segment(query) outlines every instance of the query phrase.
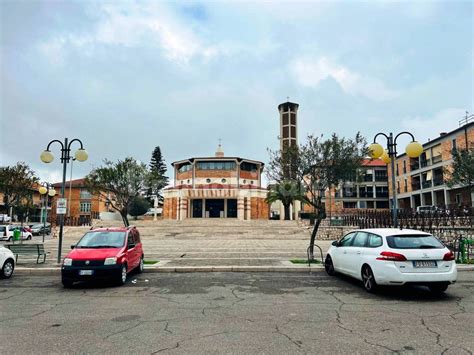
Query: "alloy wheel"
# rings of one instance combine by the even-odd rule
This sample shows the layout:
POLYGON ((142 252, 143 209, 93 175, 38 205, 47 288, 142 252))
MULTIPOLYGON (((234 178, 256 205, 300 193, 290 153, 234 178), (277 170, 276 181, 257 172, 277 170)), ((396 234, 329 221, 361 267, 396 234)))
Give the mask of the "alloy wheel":
POLYGON ((365 289, 369 292, 373 292, 375 290, 376 284, 374 276, 372 271, 370 267, 369 266, 365 266, 362 272, 362 277, 365 289))
POLYGON ((6 261, 3 267, 3 277, 6 278, 10 278, 12 275, 14 269, 13 262, 9 260, 7 261, 6 261))

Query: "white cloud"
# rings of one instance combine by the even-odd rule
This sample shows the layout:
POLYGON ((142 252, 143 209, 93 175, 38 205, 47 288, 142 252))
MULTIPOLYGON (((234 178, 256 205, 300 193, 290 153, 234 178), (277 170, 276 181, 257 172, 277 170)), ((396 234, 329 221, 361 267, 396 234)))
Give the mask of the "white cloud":
POLYGON ((117 3, 112 5, 104 5, 101 9, 101 17, 97 25, 91 33, 83 34, 71 34, 55 37, 39 45, 40 52, 49 60, 55 64, 63 64, 65 52, 69 46, 83 49, 96 44, 103 44, 129 47, 150 46, 155 46, 162 49, 166 58, 171 61, 180 64, 186 64, 191 60, 197 58, 208 60, 219 53, 218 47, 206 44, 198 37, 190 26, 179 21, 176 16, 158 3, 146 4, 117 3))
POLYGON ((421 144, 436 138, 440 136, 438 135, 443 132, 448 132, 459 127, 458 122, 461 119, 465 116, 465 110, 460 108, 446 108, 436 113, 430 117, 416 116, 412 116, 402 119, 401 124, 402 129, 410 131, 421 144))
POLYGON ((378 79, 362 75, 332 61, 325 57, 317 59, 307 57, 294 60, 289 66, 299 84, 309 87, 317 87, 321 81, 330 78, 334 79, 346 93, 353 95, 366 97, 376 101, 382 101, 392 99, 398 95, 395 91, 388 88, 378 79))

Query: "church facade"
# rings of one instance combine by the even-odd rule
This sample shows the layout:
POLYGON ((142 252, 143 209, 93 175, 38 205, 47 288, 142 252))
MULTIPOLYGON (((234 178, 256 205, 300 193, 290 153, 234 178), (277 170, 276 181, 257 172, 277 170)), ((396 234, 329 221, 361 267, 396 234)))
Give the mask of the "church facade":
POLYGON ((220 145, 219 146, 214 157, 195 157, 171 163, 174 169, 174 185, 165 189, 164 194, 163 217, 167 219, 181 220, 189 218, 233 218, 241 220, 269 219, 269 207, 265 200, 267 193, 267 189, 262 187, 262 181, 261 177, 264 166, 263 162, 237 157, 226 157, 220 145))

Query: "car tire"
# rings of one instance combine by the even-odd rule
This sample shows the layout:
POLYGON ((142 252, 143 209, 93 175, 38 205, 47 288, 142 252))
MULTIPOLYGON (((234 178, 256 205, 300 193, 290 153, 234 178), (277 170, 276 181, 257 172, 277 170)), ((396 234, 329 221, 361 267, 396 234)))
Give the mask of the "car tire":
POLYGON ((330 276, 334 276, 336 272, 335 271, 331 256, 329 255, 327 255, 325 261, 325 269, 326 273, 330 276))
POLYGON ((68 279, 62 278, 62 284, 64 288, 72 288, 74 283, 74 282, 68 279))
POLYGON ((364 286, 365 290, 370 293, 372 293, 376 292, 377 286, 377 282, 376 284, 375 278, 371 269, 369 265, 364 265, 362 269, 362 279, 364 286))
POLYGON ((10 258, 5 261, 2 267, 2 268, 0 276, 3 279, 7 279, 11 277, 13 273, 14 269, 14 263, 13 259, 10 258))
POLYGON ((27 238, 27 240, 31 240, 32 238, 32 236, 30 234, 27 238))
POLYGON ((116 284, 120 286, 125 284, 126 283, 127 275, 127 265, 125 264, 124 263, 121 267, 117 276, 117 279, 116 284))
POLYGON ((140 260, 140 262, 137 268, 137 273, 142 273, 144 269, 144 257, 142 256, 140 260))
POLYGON ((9 237, 8 240, 8 242, 12 242, 13 238, 11 237, 9 237))
POLYGON ((428 286, 431 292, 436 294, 440 294, 444 293, 447 289, 449 285, 448 283, 438 283, 440 284, 436 284, 430 285, 428 286))

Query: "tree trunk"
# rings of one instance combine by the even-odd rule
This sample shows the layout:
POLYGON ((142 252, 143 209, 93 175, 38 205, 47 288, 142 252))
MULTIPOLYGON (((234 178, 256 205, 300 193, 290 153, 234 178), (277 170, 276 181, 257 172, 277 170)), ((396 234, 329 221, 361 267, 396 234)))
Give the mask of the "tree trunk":
POLYGON ((284 220, 290 220, 290 204, 286 204, 288 205, 284 205, 284 210, 285 216, 284 220))
POLYGON ((128 213, 126 212, 129 212, 125 209, 126 210, 121 210, 120 212, 123 222, 126 228, 127 227, 129 226, 128 216, 127 218, 128 213))
POLYGON ((315 222, 313 230, 311 236, 310 240, 309 253, 309 258, 310 260, 314 260, 314 246, 316 237, 321 221, 321 217, 318 216, 318 217, 315 222))

